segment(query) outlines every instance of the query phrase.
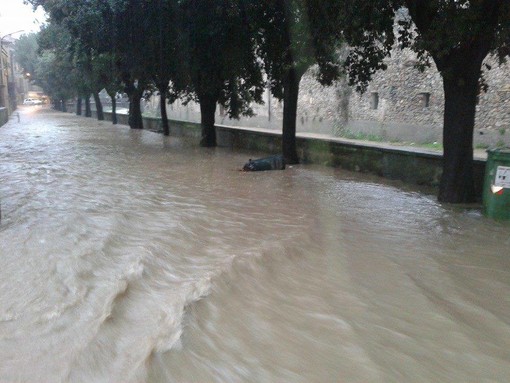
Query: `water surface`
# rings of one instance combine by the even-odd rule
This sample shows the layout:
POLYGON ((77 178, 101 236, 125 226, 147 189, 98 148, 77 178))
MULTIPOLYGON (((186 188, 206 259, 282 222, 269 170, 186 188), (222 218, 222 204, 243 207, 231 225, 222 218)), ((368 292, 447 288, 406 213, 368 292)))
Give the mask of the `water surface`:
POLYGON ((301 165, 277 172, 246 173, 237 171, 252 153, 235 153, 222 149, 200 149, 178 139, 33 107, 23 109, 20 124, 13 120, 0 129, 0 195, 3 215, 0 230, 0 382, 496 382, 510 381, 510 226, 485 219, 478 210, 440 205, 433 196, 375 178, 331 169, 301 165))

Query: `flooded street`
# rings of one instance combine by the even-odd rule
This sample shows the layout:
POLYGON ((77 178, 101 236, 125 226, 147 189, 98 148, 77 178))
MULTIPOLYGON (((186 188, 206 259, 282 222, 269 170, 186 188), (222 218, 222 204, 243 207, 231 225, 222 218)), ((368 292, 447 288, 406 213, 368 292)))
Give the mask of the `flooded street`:
POLYGON ((435 198, 377 178, 332 169, 299 165, 283 171, 248 173, 237 171, 252 154, 194 147, 178 139, 33 107, 21 109, 21 123, 13 119, 0 129, 0 195, 2 215, 0 235, 0 382, 328 382, 355 383, 470 382, 510 382, 510 225, 487 220, 478 210, 439 205, 435 198))

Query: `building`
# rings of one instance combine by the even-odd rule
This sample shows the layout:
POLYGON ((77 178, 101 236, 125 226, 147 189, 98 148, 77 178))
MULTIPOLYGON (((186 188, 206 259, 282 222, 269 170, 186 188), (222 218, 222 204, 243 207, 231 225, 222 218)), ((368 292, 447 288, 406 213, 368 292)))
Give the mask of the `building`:
POLYGON ((0 109, 2 109, 1 124, 5 123, 14 110, 23 102, 24 98, 28 97, 32 87, 29 82, 25 77, 23 70, 14 59, 13 50, 15 41, 9 34, 0 38, 0 48, 1 52, 0 57, 0 109))
POLYGON ((9 112, 9 100, 8 85, 9 73, 10 53, 6 45, 2 43, 0 45, 0 108, 6 108, 9 112))

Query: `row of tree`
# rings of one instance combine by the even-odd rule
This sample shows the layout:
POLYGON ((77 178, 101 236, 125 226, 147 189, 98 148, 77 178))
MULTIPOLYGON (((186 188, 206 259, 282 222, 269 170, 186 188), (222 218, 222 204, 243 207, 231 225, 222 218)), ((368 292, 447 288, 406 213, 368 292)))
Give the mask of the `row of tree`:
POLYGON ((481 89, 483 61, 489 53, 497 54, 502 61, 510 52, 510 1, 504 0, 155 0, 27 0, 35 6, 41 5, 49 15, 49 22, 38 38, 40 50, 39 73, 46 73, 39 81, 56 100, 77 96, 86 100, 91 93, 99 106, 98 92, 105 88, 115 105, 115 93, 121 89, 128 94, 130 102, 129 123, 132 128, 142 128, 140 101, 144 94, 158 92, 161 98, 161 110, 165 134, 169 134, 165 103, 179 99, 198 102, 201 110, 202 146, 216 146, 214 118, 217 105, 222 105, 231 117, 252 114, 251 103, 260 101, 264 90, 269 87, 274 96, 283 101, 282 153, 288 163, 298 163, 295 140, 297 103, 300 79, 312 66, 321 84, 328 85, 345 73, 352 85, 363 91, 374 72, 385 68, 384 60, 395 46, 414 49, 418 56, 420 66, 425 67, 433 60, 443 78, 445 95, 444 138, 444 164, 439 195, 441 201, 458 203, 474 201, 473 166, 473 134, 477 97, 481 89), (341 46, 346 53, 340 54, 341 46))

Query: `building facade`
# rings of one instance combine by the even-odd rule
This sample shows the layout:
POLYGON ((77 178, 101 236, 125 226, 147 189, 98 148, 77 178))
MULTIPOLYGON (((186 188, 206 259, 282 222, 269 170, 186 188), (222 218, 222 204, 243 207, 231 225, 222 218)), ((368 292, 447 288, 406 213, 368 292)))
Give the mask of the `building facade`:
POLYGON ((10 115, 23 100, 27 94, 29 89, 29 84, 27 79, 25 79, 22 69, 14 59, 13 50, 14 39, 8 37, 0 40, 0 48, 1 52, 0 57, 0 107, 7 109, 7 114, 10 115))

